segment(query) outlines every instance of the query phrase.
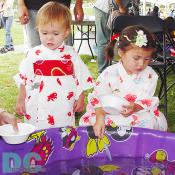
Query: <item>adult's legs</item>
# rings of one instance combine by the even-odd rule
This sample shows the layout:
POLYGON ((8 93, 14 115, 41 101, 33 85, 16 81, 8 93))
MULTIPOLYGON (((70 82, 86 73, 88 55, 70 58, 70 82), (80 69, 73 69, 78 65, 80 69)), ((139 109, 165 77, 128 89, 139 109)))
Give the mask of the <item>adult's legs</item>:
POLYGON ((11 34, 11 28, 13 21, 13 16, 9 16, 11 17, 3 17, 3 21, 5 30, 5 48, 7 48, 9 50, 14 50, 13 41, 11 34))
POLYGON ((106 13, 96 8, 95 9, 95 16, 96 32, 97 48, 97 54, 98 68, 98 72, 101 73, 105 68, 111 64, 111 61, 106 59, 104 54, 105 54, 104 50, 106 46, 109 41, 110 35, 110 31, 107 27, 107 22, 109 14, 106 13))
POLYGON ((39 37, 39 34, 37 30, 36 29, 35 25, 35 21, 37 13, 37 10, 29 10, 29 21, 25 26, 26 37, 27 39, 28 48, 31 48, 41 44, 39 37))

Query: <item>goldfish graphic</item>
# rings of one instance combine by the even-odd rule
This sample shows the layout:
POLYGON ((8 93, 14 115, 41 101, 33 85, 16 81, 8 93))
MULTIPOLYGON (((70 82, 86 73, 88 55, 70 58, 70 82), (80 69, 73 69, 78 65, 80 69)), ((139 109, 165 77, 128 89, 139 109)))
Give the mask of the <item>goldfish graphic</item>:
POLYGON ((63 141, 63 147, 69 150, 72 150, 74 147, 76 142, 80 140, 80 135, 79 137, 78 133, 75 128, 71 127, 62 127, 64 128, 60 128, 59 130, 61 134, 61 137, 63 141))
POLYGON ((164 164, 167 163, 168 155, 167 157, 167 152, 165 150, 161 149, 157 150, 152 153, 151 153, 150 157, 148 154, 147 158, 148 157, 150 162, 155 163, 160 163, 164 164))
POLYGON ((38 154, 39 156, 40 154, 41 160, 33 160, 35 161, 34 164, 37 165, 41 165, 41 166, 45 165, 47 161, 51 155, 53 151, 53 140, 52 142, 51 138, 47 138, 45 134, 44 134, 40 137, 40 141, 35 143, 35 144, 32 150, 30 151, 33 152, 34 152, 38 154))

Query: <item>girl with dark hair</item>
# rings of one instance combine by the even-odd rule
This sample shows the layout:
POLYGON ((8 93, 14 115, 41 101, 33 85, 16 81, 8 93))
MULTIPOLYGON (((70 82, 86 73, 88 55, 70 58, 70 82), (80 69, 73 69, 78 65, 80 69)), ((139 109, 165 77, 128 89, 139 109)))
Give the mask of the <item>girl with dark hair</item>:
MULTIPOLYGON (((153 35, 142 26, 131 26, 126 28, 122 31, 120 35, 115 35, 112 40, 107 49, 107 55, 108 59, 113 59, 114 51, 117 45, 119 55, 121 59, 118 63, 108 67, 101 73, 97 80, 96 85, 93 92, 88 97, 89 102, 87 111, 84 115, 80 120, 80 125, 93 125, 94 131, 96 136, 102 138, 104 133, 105 125, 116 126, 122 125, 127 126, 139 127, 162 130, 167 131, 167 122, 164 116, 158 109, 159 101, 158 97, 155 97, 154 95, 156 88, 158 77, 156 73, 152 68, 148 66, 154 55, 156 51, 156 47, 153 35), (108 95, 111 96, 115 96, 126 100, 128 104, 126 105, 121 105, 122 107, 121 111, 117 114, 112 115, 103 109, 101 98, 108 95)), ((110 104, 111 101, 107 102, 110 104)))

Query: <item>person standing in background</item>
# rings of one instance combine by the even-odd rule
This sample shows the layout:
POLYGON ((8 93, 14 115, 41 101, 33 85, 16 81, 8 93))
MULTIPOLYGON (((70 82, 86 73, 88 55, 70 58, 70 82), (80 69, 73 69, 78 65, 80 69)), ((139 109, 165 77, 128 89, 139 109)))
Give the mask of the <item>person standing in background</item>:
POLYGON ((149 16, 154 16, 159 17, 160 16, 159 11, 159 7, 158 6, 154 6, 153 10, 150 12, 149 16))
MULTIPOLYGON (((95 18, 96 31, 97 47, 97 56, 98 68, 98 72, 99 74, 107 67, 111 64, 111 61, 105 58, 105 48, 108 43, 110 39, 111 30, 107 27, 107 24, 109 16, 109 0, 96 0, 96 2, 94 6, 95 18)), ((122 14, 125 10, 126 12, 126 7, 129 1, 130 0, 113 0, 113 4, 117 5, 116 6, 115 8, 119 8, 118 9, 122 14)))
MULTIPOLYGON (((18 7, 19 19, 21 23, 21 24, 25 24, 25 28, 27 40, 28 46, 30 48, 40 45, 41 41, 40 43, 39 35, 36 29, 35 28, 35 23, 36 15, 39 9, 45 4, 51 0, 18 0, 18 7)), ((82 6, 82 0, 76 0, 74 8, 74 12, 75 20, 80 22, 81 21, 83 20, 84 16, 84 14, 82 6)), ((70 7, 71 0, 54 0, 68 7, 70 7)))
POLYGON ((4 47, 0 49, 0 53, 5 53, 9 51, 14 51, 13 39, 12 38, 11 32, 11 28, 13 21, 14 12, 13 8, 14 0, 1 0, 2 4, 3 2, 3 7, 0 9, 0 13, 2 13, 2 20, 5 31, 5 43, 4 47))

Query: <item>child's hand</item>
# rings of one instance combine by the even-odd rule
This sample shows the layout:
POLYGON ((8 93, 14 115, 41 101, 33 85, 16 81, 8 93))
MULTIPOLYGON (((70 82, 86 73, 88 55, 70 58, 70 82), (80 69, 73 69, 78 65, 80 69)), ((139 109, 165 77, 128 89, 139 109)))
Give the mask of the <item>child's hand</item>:
POLYGON ((73 111, 76 112, 80 112, 84 111, 85 106, 84 101, 84 97, 85 99, 84 94, 83 92, 79 97, 80 98, 76 101, 75 102, 73 107, 73 111))
POLYGON ((129 116, 135 112, 135 104, 133 103, 128 104, 130 105, 123 105, 123 107, 121 113, 124 117, 128 117, 129 116))
POLYGON ((26 113, 25 102, 25 98, 21 98, 23 97, 18 96, 17 100, 16 109, 16 113, 21 116, 25 115, 26 113))
POLYGON ((105 129, 105 122, 104 118, 106 114, 104 110, 102 108, 98 108, 95 110, 96 116, 96 121, 93 127, 93 128, 95 135, 96 136, 102 139, 104 135, 105 129))
POLYGON ((128 104, 130 105, 124 105, 122 110, 121 113, 123 116, 127 117, 133 114, 134 113, 139 111, 143 109, 140 105, 133 103, 128 104))
POLYGON ((5 111, 4 110, 1 114, 0 112, 0 125, 7 124, 12 124, 14 131, 16 131, 17 133, 18 129, 17 122, 17 118, 12 114, 9 113, 5 111))

